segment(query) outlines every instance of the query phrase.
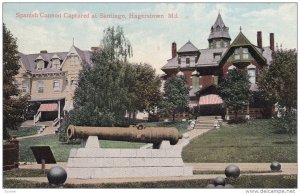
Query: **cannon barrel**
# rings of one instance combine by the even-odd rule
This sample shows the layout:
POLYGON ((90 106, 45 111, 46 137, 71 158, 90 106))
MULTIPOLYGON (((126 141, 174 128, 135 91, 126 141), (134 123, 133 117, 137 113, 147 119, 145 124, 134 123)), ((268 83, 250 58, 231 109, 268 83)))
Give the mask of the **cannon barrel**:
POLYGON ((180 134, 176 128, 168 128, 162 127, 154 128, 151 127, 140 130, 134 127, 125 128, 119 127, 90 127, 78 126, 70 125, 67 130, 67 135, 68 139, 84 138, 88 138, 88 136, 98 136, 98 139, 103 140, 125 141, 132 142, 153 143, 156 144, 161 142, 164 140, 170 141, 170 145, 174 145, 182 138, 182 134, 180 134))

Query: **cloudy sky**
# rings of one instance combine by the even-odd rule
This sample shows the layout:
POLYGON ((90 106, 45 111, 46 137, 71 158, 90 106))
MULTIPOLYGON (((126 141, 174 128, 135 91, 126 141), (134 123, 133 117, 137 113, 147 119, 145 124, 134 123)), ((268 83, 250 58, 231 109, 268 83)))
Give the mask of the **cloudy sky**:
POLYGON ((68 51, 72 44, 74 38, 75 45, 82 50, 88 50, 93 46, 98 46, 103 35, 103 30, 110 26, 119 25, 123 27, 126 36, 130 41, 133 47, 133 53, 132 62, 143 62, 148 63, 157 69, 157 73, 163 73, 159 70, 171 56, 171 43, 175 40, 178 49, 189 40, 199 48, 208 48, 208 39, 210 29, 216 20, 219 10, 224 21, 225 25, 229 27, 229 31, 232 41, 237 35, 241 25, 242 31, 253 44, 256 44, 256 31, 262 31, 263 39, 263 46, 269 46, 269 33, 275 33, 275 43, 282 44, 283 48, 297 48, 297 3, 3 3, 3 21, 18 40, 19 51, 27 54, 39 52, 41 50, 49 50, 47 52, 68 51), (163 15, 164 18, 133 19, 128 17, 131 13, 136 14, 142 14, 163 15), (125 15, 126 19, 119 19, 115 18, 109 19, 100 18, 100 14, 105 15, 125 15), (68 17, 73 14, 89 14, 87 18, 80 18, 72 19, 68 17), (19 17, 30 13, 39 17, 29 17, 23 18, 19 17), (57 18, 44 18, 48 14, 56 14, 57 18), (177 14, 178 18, 168 18, 169 13, 177 14), (92 18, 93 13, 98 18, 92 18))

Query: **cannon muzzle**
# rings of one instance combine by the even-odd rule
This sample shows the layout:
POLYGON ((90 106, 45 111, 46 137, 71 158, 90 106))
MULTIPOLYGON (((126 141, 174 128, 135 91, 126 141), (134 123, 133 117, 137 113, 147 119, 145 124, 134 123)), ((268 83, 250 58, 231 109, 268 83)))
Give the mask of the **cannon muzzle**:
POLYGON ((135 127, 124 128, 120 127, 92 127, 76 126, 70 125, 67 130, 67 135, 68 139, 84 138, 88 138, 88 136, 98 136, 98 139, 103 140, 125 141, 132 142, 151 143, 156 144, 160 143, 165 140, 170 142, 171 145, 176 145, 178 141, 182 138, 182 134, 180 134, 176 128, 157 127, 157 128, 153 127, 138 129, 135 127))

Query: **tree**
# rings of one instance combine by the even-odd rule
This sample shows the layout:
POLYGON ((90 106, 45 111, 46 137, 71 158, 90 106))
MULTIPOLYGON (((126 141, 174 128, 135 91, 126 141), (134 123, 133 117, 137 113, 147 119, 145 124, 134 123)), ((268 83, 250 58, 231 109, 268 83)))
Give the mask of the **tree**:
POLYGON ((17 75, 20 67, 19 62, 18 52, 17 41, 6 27, 3 22, 3 105, 4 103, 3 110, 3 139, 9 139, 10 137, 7 129, 16 129, 20 125, 23 120, 23 110, 25 109, 27 102, 27 96, 20 96, 20 92, 15 82, 14 76, 17 75))
POLYGON ((289 135, 290 141, 293 135, 297 133, 297 115, 296 111, 297 107, 297 54, 296 50, 285 50, 281 49, 275 51, 272 56, 272 61, 270 67, 263 69, 260 75, 258 83, 259 88, 264 98, 272 104, 278 103, 280 115, 282 116, 274 121, 274 126, 281 132, 285 131, 289 135))
POLYGON ((189 92, 189 88, 185 78, 181 77, 177 77, 173 76, 175 77, 170 78, 165 82, 164 89, 164 93, 162 101, 160 105, 161 112, 162 112, 167 115, 172 115, 173 119, 174 122, 175 120, 175 114, 178 112, 183 112, 186 108, 188 106, 188 102, 189 96, 188 97, 189 92))
POLYGON ((271 101, 273 104, 277 102, 281 108, 285 107, 287 112, 291 112, 293 108, 297 108, 297 55, 296 50, 285 50, 281 49, 274 52, 272 56, 272 61, 270 67, 263 69, 260 75, 258 82, 259 89, 267 100, 271 101))
POLYGON ((226 107, 231 108, 234 110, 235 116, 235 120, 237 120, 237 115, 239 110, 243 108, 248 104, 249 104, 251 95, 250 88, 250 83, 248 74, 244 71, 240 71, 236 69, 234 69, 229 71, 228 76, 223 79, 218 87, 218 89, 219 93, 223 100, 226 106, 226 107))
POLYGON ((154 114, 155 110, 155 109, 159 104, 161 100, 161 94, 160 90, 161 86, 161 81, 159 77, 155 73, 155 69, 150 66, 151 65, 145 64, 136 64, 135 66, 134 64, 136 77, 135 78, 135 93, 137 101, 136 102, 136 106, 137 110, 142 111, 146 110, 149 114, 154 114))

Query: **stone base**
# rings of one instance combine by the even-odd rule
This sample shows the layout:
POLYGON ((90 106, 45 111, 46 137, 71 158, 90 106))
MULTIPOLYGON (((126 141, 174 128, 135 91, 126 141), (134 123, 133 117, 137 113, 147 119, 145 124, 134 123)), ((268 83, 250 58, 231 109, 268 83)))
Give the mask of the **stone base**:
POLYGON ((192 167, 185 166, 182 160, 181 153, 181 149, 112 149, 90 148, 80 148, 71 150, 68 162, 67 169, 68 178, 80 178, 84 179, 99 178, 113 178, 136 177, 145 177, 168 176, 192 176, 193 172, 192 167))

